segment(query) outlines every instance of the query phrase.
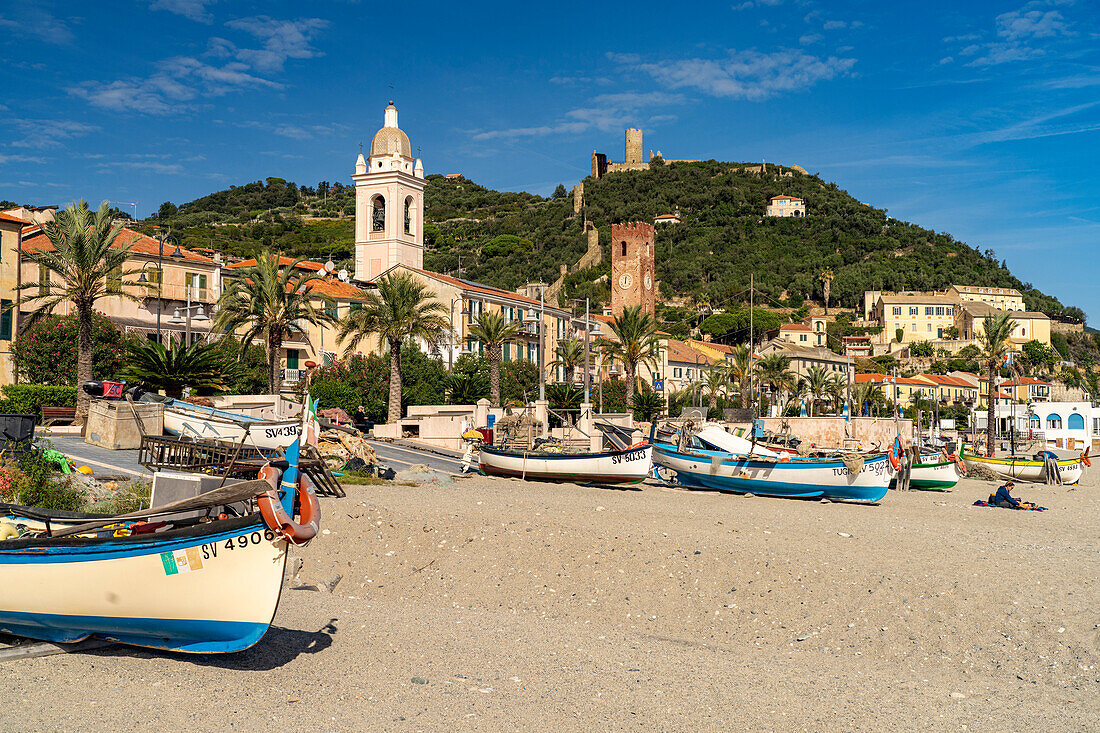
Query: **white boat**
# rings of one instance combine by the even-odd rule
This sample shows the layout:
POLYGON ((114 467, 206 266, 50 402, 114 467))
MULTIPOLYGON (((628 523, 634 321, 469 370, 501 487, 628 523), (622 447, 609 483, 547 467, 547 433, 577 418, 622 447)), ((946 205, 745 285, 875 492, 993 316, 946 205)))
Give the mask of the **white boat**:
MULTIPOLYGON (((1041 482, 1045 480, 1045 461, 1023 456, 1011 456, 1004 458, 994 458, 962 452, 962 459, 967 467, 981 466, 1004 478, 1017 479, 1032 482, 1041 482)), ((1069 485, 1078 483, 1083 476, 1088 459, 1086 454, 1077 458, 1057 459, 1056 464, 1061 483, 1069 485)))
POLYGON ((301 433, 301 419, 270 421, 250 416, 198 405, 180 400, 166 400, 164 404, 164 431, 169 434, 201 440, 215 440, 239 443, 246 437, 245 444, 253 447, 285 450, 301 433))
POLYGON ((766 447, 761 443, 755 443, 743 437, 731 434, 721 427, 713 424, 708 424, 693 435, 693 445, 698 439, 698 447, 741 455, 765 456, 776 457, 782 453, 766 447))
POLYGON ((650 474, 653 446, 643 445, 622 450, 593 453, 556 453, 537 451, 508 451, 488 446, 481 446, 479 463, 481 472, 486 475, 522 478, 526 480, 602 484, 629 484, 641 482, 650 474))
MULTIPOLYGON (((955 459, 945 459, 941 454, 921 455, 921 463, 912 464, 910 478, 910 489, 947 490, 955 486, 960 478, 955 459)), ((897 479, 891 479, 891 488, 895 485, 897 479)))

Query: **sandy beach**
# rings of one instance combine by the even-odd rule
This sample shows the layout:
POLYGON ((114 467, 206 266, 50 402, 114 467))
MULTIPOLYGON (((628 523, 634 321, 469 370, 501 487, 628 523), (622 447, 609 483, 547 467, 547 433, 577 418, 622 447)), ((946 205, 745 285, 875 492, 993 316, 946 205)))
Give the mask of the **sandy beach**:
POLYGON ((971 507, 990 492, 990 483, 965 480, 953 492, 891 492, 877 507, 681 491, 648 484, 626 490, 467 477, 448 485, 349 486, 347 499, 323 501, 325 534, 290 557, 299 574, 287 584, 272 631, 256 648, 233 656, 185 656, 118 647, 3 664, 0 729, 25 731, 86 730, 607 730, 1094 731, 1100 718, 1100 533, 1099 472, 1078 488, 1021 485, 1016 493, 1050 508, 1041 513, 971 507))

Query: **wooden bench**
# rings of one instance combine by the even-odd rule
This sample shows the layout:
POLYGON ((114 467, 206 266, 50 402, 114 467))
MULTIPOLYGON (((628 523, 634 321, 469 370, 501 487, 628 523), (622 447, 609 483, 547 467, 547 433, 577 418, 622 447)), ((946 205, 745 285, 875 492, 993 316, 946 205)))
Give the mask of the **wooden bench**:
POLYGON ((63 421, 70 423, 75 420, 76 407, 41 406, 42 416, 42 424, 52 424, 63 421))

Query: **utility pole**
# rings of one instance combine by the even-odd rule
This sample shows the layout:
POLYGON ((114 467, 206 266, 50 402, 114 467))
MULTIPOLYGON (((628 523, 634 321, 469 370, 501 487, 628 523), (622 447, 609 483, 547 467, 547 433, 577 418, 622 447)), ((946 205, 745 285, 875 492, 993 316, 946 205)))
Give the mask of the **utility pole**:
POLYGON ((590 299, 586 296, 585 327, 585 348, 584 383, 584 401, 586 404, 590 403, 590 375, 589 371, 590 365, 589 359, 590 349, 590 299))
POLYGON ((754 316, 753 312, 754 300, 754 273, 750 273, 750 325, 749 352, 750 352, 748 381, 750 396, 750 409, 753 409, 753 418, 757 416, 755 409, 755 394, 753 380, 754 335, 754 316))

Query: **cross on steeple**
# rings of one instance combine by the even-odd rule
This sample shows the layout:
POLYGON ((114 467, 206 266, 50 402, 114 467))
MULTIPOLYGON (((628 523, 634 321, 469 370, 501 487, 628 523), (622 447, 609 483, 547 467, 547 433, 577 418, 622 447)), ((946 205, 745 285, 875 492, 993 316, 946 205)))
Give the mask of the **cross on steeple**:
POLYGON ((394 86, 392 82, 389 85, 390 95, 390 99, 389 103, 392 105, 394 103, 393 98, 393 90, 394 86))
POLYGON ((417 148, 417 157, 420 158, 421 156, 421 148, 419 145, 417 148))
POLYGON ((363 143, 361 142, 359 142, 359 152, 362 153, 363 149, 363 143))

